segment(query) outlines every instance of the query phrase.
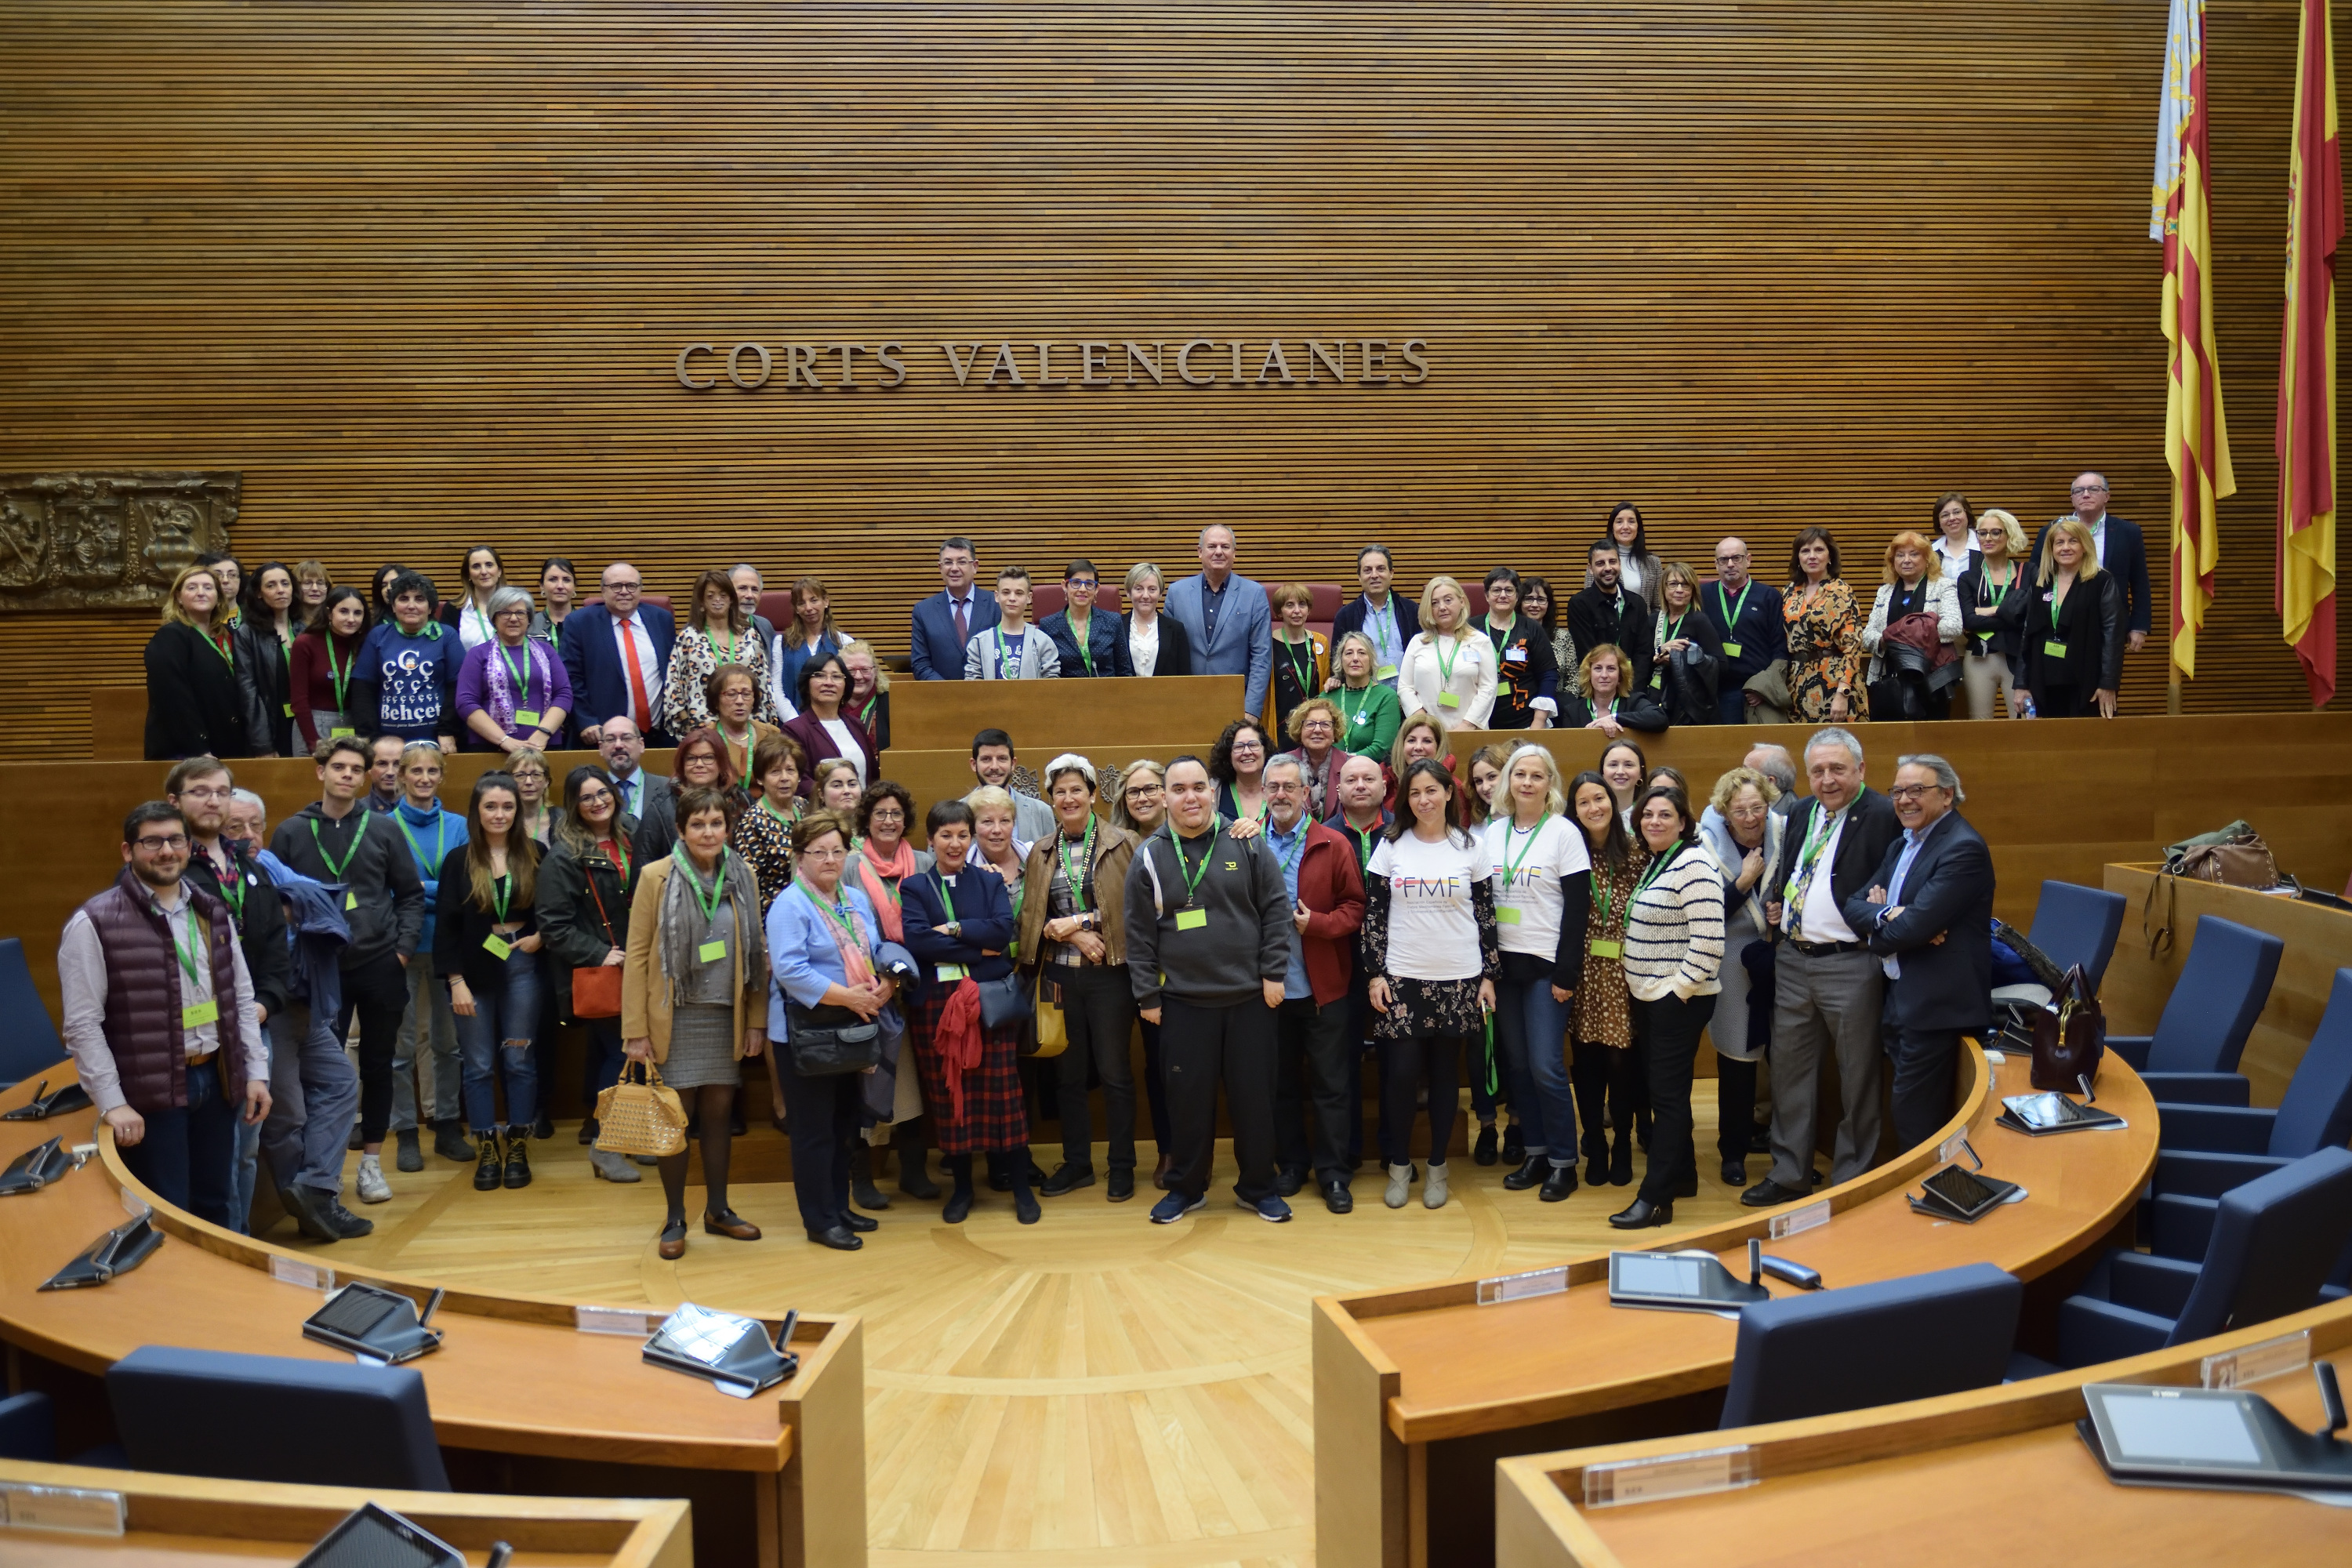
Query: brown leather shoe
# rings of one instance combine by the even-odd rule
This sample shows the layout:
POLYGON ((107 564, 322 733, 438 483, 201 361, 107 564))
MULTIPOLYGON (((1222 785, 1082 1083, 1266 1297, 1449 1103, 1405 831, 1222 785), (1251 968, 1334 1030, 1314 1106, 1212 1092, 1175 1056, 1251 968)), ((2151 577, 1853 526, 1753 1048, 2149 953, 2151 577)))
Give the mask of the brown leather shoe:
POLYGON ((759 1240, 762 1234, 757 1226, 729 1209, 717 1215, 706 1213, 702 1227, 708 1233, 742 1241, 759 1240))
POLYGON ((682 1221, 666 1226, 659 1235, 657 1251, 659 1258, 665 1260, 677 1260, 682 1257, 686 1248, 687 1230, 682 1221))

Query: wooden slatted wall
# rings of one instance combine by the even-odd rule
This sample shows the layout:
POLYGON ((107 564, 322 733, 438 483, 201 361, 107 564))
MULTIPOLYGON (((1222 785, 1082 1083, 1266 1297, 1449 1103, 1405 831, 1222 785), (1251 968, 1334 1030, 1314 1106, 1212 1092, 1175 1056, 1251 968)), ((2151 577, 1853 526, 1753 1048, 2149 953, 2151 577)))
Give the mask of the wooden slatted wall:
MULTIPOLYGON (((1156 557, 1182 570, 1202 522, 1233 523, 1251 574, 1344 579, 1360 540, 1395 543, 1405 580, 1509 563, 1563 574, 1617 497, 1638 498, 1667 553, 1701 560, 1735 528, 1772 562, 1799 525, 1831 523, 1866 562, 1951 487, 2037 523, 2061 511, 2076 467, 2105 467, 2119 514, 2165 526, 2158 248, 2144 234, 2165 15, 2154 0, 1827 0, 1801 6, 1628 0, 1605 7, 1508 0, 898 5, 616 0, 462 6, 8 0, 0 5, 0 471, 104 466, 241 468, 245 560, 318 552, 352 577, 395 557, 450 576, 466 544, 637 561, 656 591, 748 554, 776 578, 821 570, 845 625, 898 651, 941 531, 977 533, 988 563, 1156 557), (958 390, 937 342, 1063 343, 1192 339, 1284 342, 1302 372, 1305 340, 1426 337, 1433 370, 1423 385, 958 390), (883 390, 682 390, 671 366, 685 343, 903 342, 908 384, 883 390)), ((2289 708, 2305 700, 2271 607, 2273 397, 2294 4, 2216 2, 2209 8, 2221 350, 2242 490, 2224 510, 2222 579, 2192 708, 2289 708)), ((146 616, 0 616, 0 755, 85 744, 85 686, 136 680, 146 616)), ((2154 647, 2127 673, 2126 709, 2161 711, 2165 665, 2154 647)))

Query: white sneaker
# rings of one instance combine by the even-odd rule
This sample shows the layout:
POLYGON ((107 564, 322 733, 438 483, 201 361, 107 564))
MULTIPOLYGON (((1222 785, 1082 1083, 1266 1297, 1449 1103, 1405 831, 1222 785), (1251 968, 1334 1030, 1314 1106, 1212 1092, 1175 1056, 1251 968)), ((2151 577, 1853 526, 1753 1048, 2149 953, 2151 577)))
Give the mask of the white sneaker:
POLYGON ((1444 1206, 1448 1196, 1448 1168, 1446 1164, 1433 1163, 1423 1185, 1423 1201, 1425 1208, 1435 1209, 1444 1206))
POLYGON ((1412 1165, 1409 1163, 1402 1164, 1391 1164, 1387 1167, 1388 1181, 1383 1196, 1386 1206, 1394 1209, 1405 1206, 1409 1193, 1409 1185, 1413 1171, 1412 1165))
POLYGON ((393 1194, 383 1173, 379 1155, 363 1153, 357 1173, 357 1194, 362 1203, 374 1204, 389 1201, 393 1194))

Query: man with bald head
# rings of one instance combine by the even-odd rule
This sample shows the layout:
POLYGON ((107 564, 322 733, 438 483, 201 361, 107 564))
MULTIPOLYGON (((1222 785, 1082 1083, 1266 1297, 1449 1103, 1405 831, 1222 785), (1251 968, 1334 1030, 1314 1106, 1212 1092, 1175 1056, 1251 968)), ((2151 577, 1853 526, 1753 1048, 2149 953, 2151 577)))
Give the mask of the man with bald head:
MULTIPOLYGON (((2105 474, 2095 469, 2076 474, 2070 488, 2071 513, 2056 521, 2079 521, 2091 532, 2101 569, 2114 574, 2126 593, 2127 652, 2138 654, 2148 637, 2152 626, 2151 590, 2145 538, 2139 525, 2109 513, 2110 487, 2105 474)), ((2025 564, 2030 576, 2039 572, 2046 537, 2053 523, 2044 527, 2035 540, 2031 559, 2025 564)))
POLYGON ((1748 710, 1760 702, 1745 690, 1746 682, 1775 660, 1786 657, 1787 646, 1780 593, 1770 585, 1752 579, 1749 546, 1738 537, 1726 537, 1716 547, 1717 579, 1700 593, 1700 603, 1721 639, 1728 667, 1717 682, 1721 723, 1746 723, 1748 710))
POLYGON ((579 635, 573 637, 569 620, 561 651, 574 695, 579 740, 587 746, 600 745, 604 722, 616 715, 629 718, 648 744, 668 747, 675 740, 658 726, 667 667, 675 639, 675 624, 669 610, 640 603, 643 581, 635 566, 617 561, 605 568, 600 578, 601 605, 583 607, 579 635))
POLYGON ((1196 674, 1244 674, 1246 682, 1241 718, 1255 720, 1264 709, 1272 667, 1270 604, 1263 585, 1234 572, 1238 545, 1233 531, 1220 523, 1202 529, 1196 550, 1202 572, 1174 583, 1168 590, 1164 612, 1182 624, 1192 646, 1196 674))

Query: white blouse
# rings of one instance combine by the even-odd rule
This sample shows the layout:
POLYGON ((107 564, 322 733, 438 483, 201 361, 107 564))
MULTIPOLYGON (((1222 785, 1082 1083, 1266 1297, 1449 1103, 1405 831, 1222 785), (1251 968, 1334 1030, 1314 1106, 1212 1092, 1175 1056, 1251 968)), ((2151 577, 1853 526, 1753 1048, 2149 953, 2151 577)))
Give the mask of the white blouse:
POLYGON ((1450 729, 1486 729, 1496 698, 1499 669, 1492 640, 1474 626, 1465 626, 1459 636, 1424 630, 1410 639, 1400 664, 1398 689, 1404 717, 1433 710, 1450 729))
POLYGON ((1160 619, 1156 615, 1147 624, 1130 616, 1129 622, 1129 643, 1133 671, 1136 676, 1142 677, 1155 675, 1160 639, 1158 628, 1160 619))

